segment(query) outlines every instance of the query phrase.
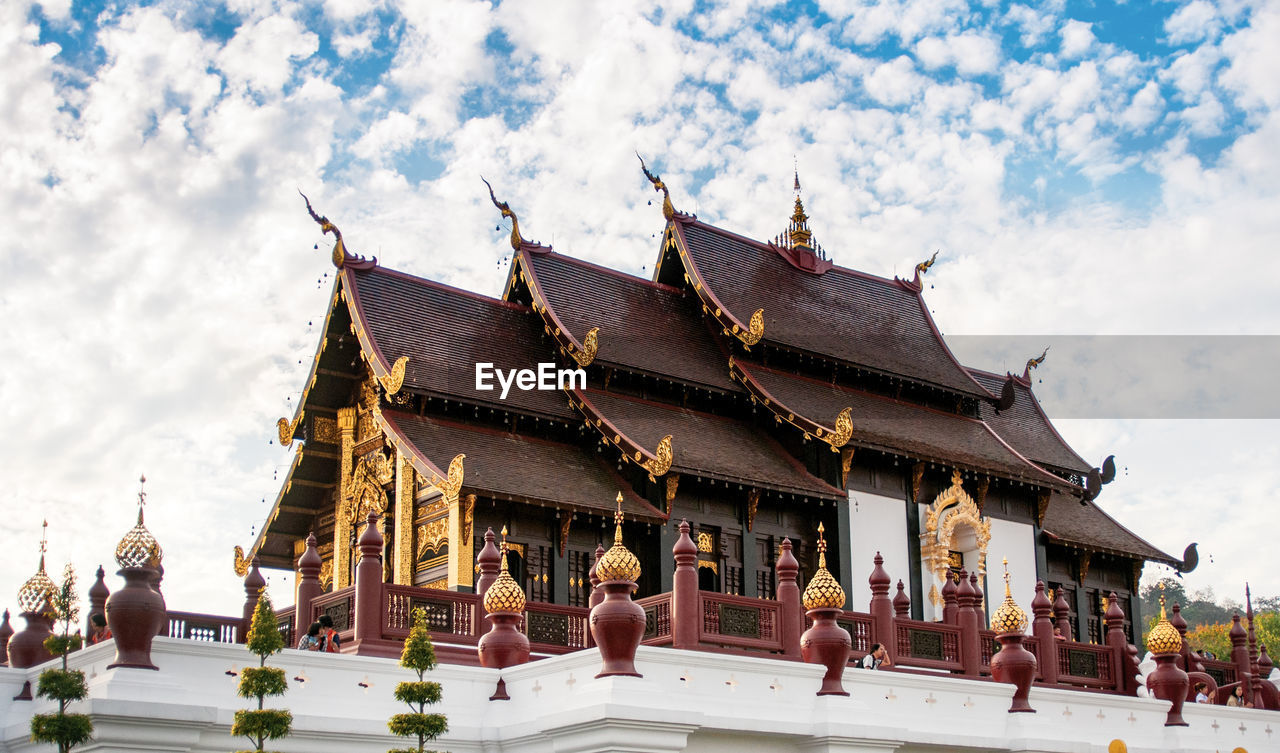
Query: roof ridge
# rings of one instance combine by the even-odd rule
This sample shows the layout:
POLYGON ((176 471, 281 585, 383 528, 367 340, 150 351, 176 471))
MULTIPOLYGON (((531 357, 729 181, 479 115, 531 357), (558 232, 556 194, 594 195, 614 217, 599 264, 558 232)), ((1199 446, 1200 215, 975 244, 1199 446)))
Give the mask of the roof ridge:
POLYGON ((368 270, 360 270, 358 274, 371 274, 380 273, 399 278, 406 281, 447 292, 459 294, 466 297, 518 311, 526 313, 533 309, 525 305, 486 295, 457 286, 441 282, 433 279, 394 269, 379 266, 368 270))
POLYGON ((553 251, 548 253, 537 254, 537 258, 548 259, 558 259, 577 266, 589 268, 629 282, 638 283, 647 287, 665 292, 680 293, 679 288, 625 272, 621 270, 560 252, 553 251))

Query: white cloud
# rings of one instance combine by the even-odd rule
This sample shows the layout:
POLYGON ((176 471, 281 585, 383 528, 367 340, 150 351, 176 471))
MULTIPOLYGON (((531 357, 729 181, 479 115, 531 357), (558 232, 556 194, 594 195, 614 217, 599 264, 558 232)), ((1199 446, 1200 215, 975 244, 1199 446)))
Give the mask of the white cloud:
POLYGON ((1060 30, 1061 43, 1060 53, 1064 59, 1075 59, 1080 57, 1090 50, 1097 41, 1092 31, 1092 24, 1072 19, 1065 22, 1060 30))
POLYGON ((924 79, 916 73, 911 59, 906 56, 901 56, 891 61, 881 64, 865 77, 864 85, 868 94, 877 101, 890 106, 901 105, 911 101, 923 87, 924 79))
POLYGON ((1000 53, 997 41, 992 37, 973 32, 966 32, 942 37, 928 37, 919 41, 916 46, 916 56, 926 68, 931 69, 954 65, 958 73, 965 75, 991 73, 999 63, 1000 53))
POLYGON ((1222 75, 1222 82, 1234 95, 1239 106, 1255 110, 1275 109, 1280 106, 1280 77, 1275 74, 1280 68, 1280 44, 1275 43, 1280 37, 1280 9, 1271 3, 1253 11, 1250 25, 1231 34, 1222 41, 1221 48, 1230 63, 1222 75))
POLYGON ((1160 94, 1158 85, 1153 81, 1149 81, 1133 96, 1129 105, 1119 116, 1120 122, 1128 128, 1135 130, 1143 130, 1157 121, 1164 109, 1164 101, 1160 94))
POLYGON ((1204 0, 1193 0, 1179 9, 1165 21, 1164 28, 1170 44, 1184 44, 1216 37, 1220 30, 1221 20, 1214 5, 1204 0))

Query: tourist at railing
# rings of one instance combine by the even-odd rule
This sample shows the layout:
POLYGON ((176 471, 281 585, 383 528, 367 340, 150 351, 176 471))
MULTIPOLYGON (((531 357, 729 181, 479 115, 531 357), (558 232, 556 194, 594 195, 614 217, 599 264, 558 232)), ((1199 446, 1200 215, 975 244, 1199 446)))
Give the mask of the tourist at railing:
POLYGON ((1225 705, 1233 707, 1240 707, 1245 706, 1243 686, 1237 685, 1228 698, 1225 705))
POLYGON ((892 666, 892 662, 884 646, 879 643, 872 644, 870 652, 862 658, 862 667, 866 669, 876 670, 884 666, 892 666))
POLYGON ((321 642, 320 646, 317 650, 336 653, 340 651, 341 640, 339 634, 334 628, 332 617, 327 614, 322 614, 317 621, 321 628, 321 642))
POLYGON ((1202 682, 1196 684, 1195 689, 1196 690, 1195 703, 1202 704, 1208 704, 1210 701, 1207 691, 1208 691, 1208 685, 1202 682))
POLYGON ((322 627, 320 621, 314 621, 309 627, 307 633, 298 641, 297 650, 318 651, 321 649, 322 642, 321 631, 322 627))
POLYGON ((88 642, 91 646, 112 638, 112 634, 107 624, 105 616, 100 613, 95 613, 90 618, 92 629, 88 642))

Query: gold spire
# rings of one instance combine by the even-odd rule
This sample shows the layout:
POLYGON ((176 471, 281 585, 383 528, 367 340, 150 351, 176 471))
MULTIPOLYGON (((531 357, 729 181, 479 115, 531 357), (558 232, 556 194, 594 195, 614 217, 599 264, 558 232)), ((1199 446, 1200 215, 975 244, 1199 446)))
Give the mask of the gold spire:
POLYGON ((57 591, 57 587, 53 580, 47 575, 45 568, 45 555, 47 548, 47 532, 48 524, 46 519, 42 524, 42 536, 39 547, 40 551, 39 566, 37 572, 22 585, 17 594, 18 603, 23 612, 37 612, 45 610, 51 598, 57 591))
POLYGON ((1160 654, 1179 653, 1182 648, 1182 637, 1169 621, 1166 614, 1165 603, 1164 584, 1160 582, 1159 587, 1161 592, 1159 597, 1160 607, 1160 614, 1157 624, 1148 635, 1146 643, 1148 650, 1154 654, 1160 654))
POLYGON ((145 484, 145 476, 141 476, 138 497, 138 512, 136 525, 126 533, 117 546, 115 556, 120 568, 139 567, 158 567, 163 557, 162 549, 154 537, 144 524, 144 507, 146 499, 145 484))
POLYGON ((818 544, 819 562, 817 571, 808 584, 802 596, 802 601, 806 610, 823 608, 836 609, 843 609, 846 599, 846 595, 842 588, 827 568, 826 561, 827 544, 824 535, 825 528, 823 524, 819 522, 818 531, 819 535, 818 544))
POLYGON ((483 603, 486 613, 503 612, 523 613, 526 605, 526 598, 523 591, 510 574, 508 563, 508 544, 506 539, 508 530, 504 525, 501 531, 502 540, 501 547, 501 569, 498 577, 486 592, 484 598, 483 603))
POLYGON ((621 509, 623 496, 620 490, 616 497, 617 508, 614 516, 615 524, 614 544, 601 559, 597 567, 597 575, 601 581, 630 581, 634 582, 639 578, 641 571, 640 563, 634 554, 623 545, 622 524, 624 517, 621 509))
POLYGON ((990 625, 990 629, 999 634, 1016 633, 1025 633, 1028 621, 1025 613, 1012 598, 1011 594, 1010 577, 1008 570, 1008 560, 1004 557, 1002 564, 1004 569, 1003 578, 1005 582, 1005 596, 1003 601, 992 616, 990 625))
POLYGON ((813 241, 813 234, 807 224, 808 216, 805 211, 801 195, 801 186, 798 176, 798 167, 794 173, 793 188, 795 195, 793 212, 788 227, 775 239, 775 244, 781 247, 792 249, 803 249, 816 253, 821 259, 826 257, 820 245, 813 241))

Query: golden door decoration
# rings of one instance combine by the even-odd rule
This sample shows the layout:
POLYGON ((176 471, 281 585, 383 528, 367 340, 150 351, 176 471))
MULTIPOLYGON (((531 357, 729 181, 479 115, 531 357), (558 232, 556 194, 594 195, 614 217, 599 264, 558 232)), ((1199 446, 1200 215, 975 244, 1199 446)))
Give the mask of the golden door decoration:
POLYGON ((963 488, 961 473, 957 470, 952 473, 952 485, 940 493, 926 510, 924 529, 921 534, 921 556, 926 568, 936 580, 930 590, 931 595, 942 586, 954 563, 952 552, 956 548, 953 544, 957 527, 966 524, 975 534, 978 557, 978 575, 980 582, 985 575, 987 550, 990 539, 990 521, 982 516, 975 501, 963 488))

